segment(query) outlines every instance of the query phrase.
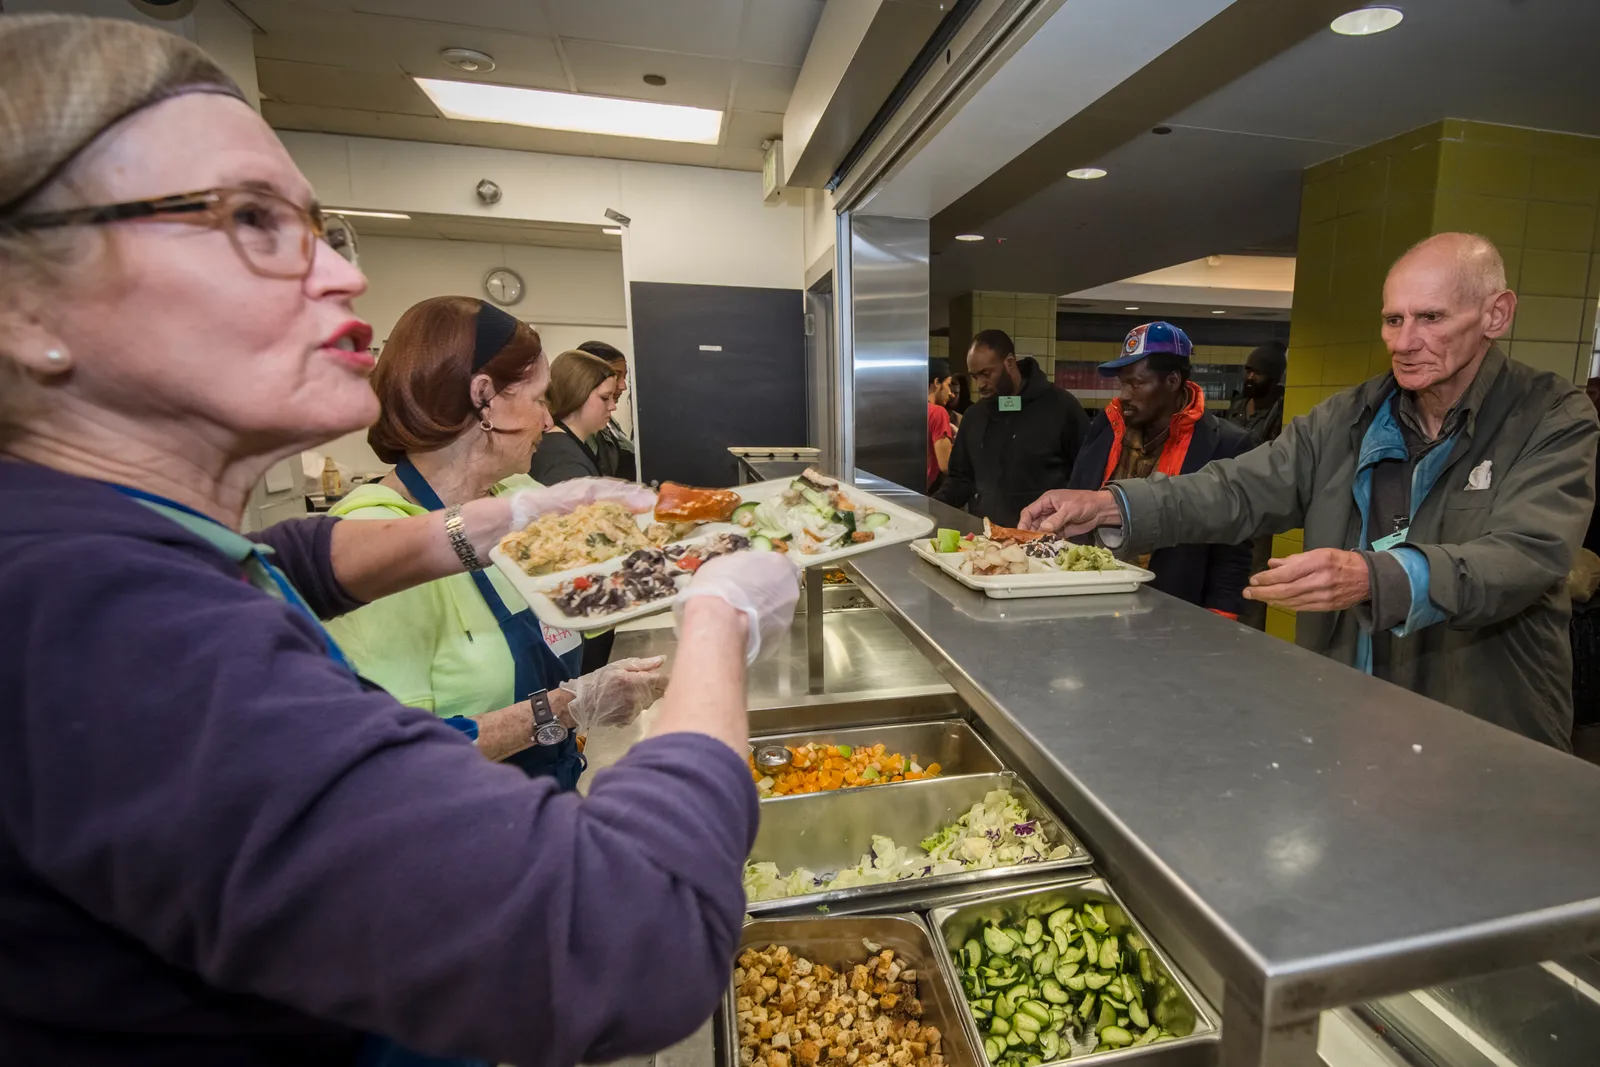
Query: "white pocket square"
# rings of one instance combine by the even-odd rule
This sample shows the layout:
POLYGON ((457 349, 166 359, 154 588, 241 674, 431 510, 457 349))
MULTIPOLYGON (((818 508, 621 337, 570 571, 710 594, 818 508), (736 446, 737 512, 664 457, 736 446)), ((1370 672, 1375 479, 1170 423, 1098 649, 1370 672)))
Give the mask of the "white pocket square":
POLYGON ((1468 491, 1486 490, 1491 487, 1492 473, 1492 461, 1484 460, 1470 471, 1466 487, 1468 491))

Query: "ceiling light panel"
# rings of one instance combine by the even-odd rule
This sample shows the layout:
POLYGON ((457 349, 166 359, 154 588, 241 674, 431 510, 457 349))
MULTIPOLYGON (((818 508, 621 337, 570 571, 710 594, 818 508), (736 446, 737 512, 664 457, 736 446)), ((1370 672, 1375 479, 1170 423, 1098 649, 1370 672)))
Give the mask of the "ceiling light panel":
POLYGON ((1073 169, 1067 172, 1067 177, 1080 180, 1093 180, 1102 178, 1106 176, 1108 172, 1103 169, 1091 167, 1073 169))
POLYGON ((496 85, 416 77, 415 82, 445 116, 452 119, 509 124, 600 135, 674 141, 712 145, 719 143, 723 111, 687 106, 496 85))
POLYGON ((1402 12, 1397 8, 1385 6, 1372 6, 1351 11, 1334 19, 1329 27, 1336 33, 1349 36, 1366 36, 1384 32, 1400 24, 1404 17, 1402 12))
POLYGON ((411 216, 405 213, 337 208, 322 208, 323 215, 340 215, 352 217, 365 217, 385 219, 408 220, 411 216))
POLYGON ((955 236, 955 240, 965 242, 979 242, 985 239, 982 234, 972 234, 959 234, 955 236))

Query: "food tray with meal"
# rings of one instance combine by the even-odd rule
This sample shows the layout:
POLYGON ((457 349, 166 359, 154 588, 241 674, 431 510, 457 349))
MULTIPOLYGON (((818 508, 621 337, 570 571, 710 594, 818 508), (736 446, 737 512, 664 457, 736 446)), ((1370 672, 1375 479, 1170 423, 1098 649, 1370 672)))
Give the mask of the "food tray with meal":
POLYGON ((809 469, 796 479, 752 484, 732 489, 699 489, 666 482, 651 513, 633 515, 616 502, 586 505, 567 515, 542 517, 524 530, 505 537, 489 555, 541 620, 554 626, 583 630, 604 629, 669 608, 699 566, 718 555, 744 550, 784 552, 802 566, 829 563, 885 545, 903 543, 925 535, 934 526, 931 519, 809 469))
MULTIPOLYGON (((1043 1067, 1063 1061, 1123 1062, 1165 1058, 1169 1051, 1219 1040, 1218 1024, 1204 1002, 1132 917, 1103 879, 1092 878, 1006 892, 951 906, 933 908, 928 915, 946 983, 963 997, 969 1009, 960 1016, 969 1041, 989 1067, 1043 1067)), ((1212 1062, 1209 1056, 1195 1055, 1193 1062, 1212 1062)))
POLYGON ((994 526, 986 520, 984 535, 964 534, 952 529, 940 529, 934 537, 913 540, 913 551, 963 584, 996 599, 1068 596, 1132 592, 1156 576, 1148 570, 1116 559, 1108 550, 1048 535, 994 526))
POLYGON ((764 799, 970 774, 989 774, 1005 770, 999 758, 966 723, 958 719, 751 737, 750 767, 760 795, 764 799), (790 763, 777 768, 757 765, 757 754, 773 746, 782 746, 789 751, 790 763))
POLYGON ((762 803, 761 822, 744 877, 748 909, 752 914, 791 911, 911 889, 957 886, 1026 873, 1060 870, 1090 864, 1092 858, 1056 815, 1011 772, 931 778, 882 788, 837 790, 771 799, 762 803))
POLYGON ((967 1010, 957 986, 951 987, 938 961, 941 953, 922 921, 911 914, 750 920, 743 926, 733 979, 722 1013, 727 1067, 982 1067, 962 1018, 967 1010))

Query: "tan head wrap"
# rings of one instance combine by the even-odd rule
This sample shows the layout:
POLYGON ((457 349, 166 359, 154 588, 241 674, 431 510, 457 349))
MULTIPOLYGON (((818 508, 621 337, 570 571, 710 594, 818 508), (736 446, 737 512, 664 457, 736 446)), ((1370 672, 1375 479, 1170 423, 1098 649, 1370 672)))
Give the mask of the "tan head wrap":
POLYGON ((39 15, 0 15, 0 218, 46 184, 101 132, 142 108, 187 92, 209 92, 243 97, 233 81, 198 46, 174 34, 122 19, 43 14, 39 15))

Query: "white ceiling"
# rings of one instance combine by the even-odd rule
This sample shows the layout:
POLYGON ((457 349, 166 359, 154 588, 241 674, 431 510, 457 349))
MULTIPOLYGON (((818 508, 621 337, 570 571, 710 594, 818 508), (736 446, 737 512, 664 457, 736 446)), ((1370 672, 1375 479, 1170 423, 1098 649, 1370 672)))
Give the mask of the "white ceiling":
POLYGON ((752 170, 762 169, 762 141, 781 135, 782 118, 823 5, 823 0, 293 0, 236 0, 236 6, 262 30, 255 39, 264 115, 279 128, 752 170), (600 136, 443 119, 408 76, 421 75, 648 100, 725 110, 722 139, 714 146, 600 136), (464 74, 444 65, 438 55, 450 46, 474 49, 493 55, 498 68, 487 74, 464 74), (659 88, 643 83, 644 74, 662 74, 668 82, 659 88))
POLYGON ((1324 29, 1166 120, 1171 135, 1143 133, 1098 159, 1065 164, 1058 182, 983 222, 980 231, 1006 243, 938 244, 932 270, 935 323, 941 322, 950 297, 973 289, 1071 293, 1217 252, 1294 251, 1303 168, 1447 116, 1600 136, 1600 67, 1592 52, 1600 37, 1600 3, 1595 0, 1404 0, 1405 21, 1395 30, 1369 38, 1345 38, 1324 29), (1064 170, 1087 162, 1106 168, 1110 176, 1096 181, 1067 180, 1064 170))

